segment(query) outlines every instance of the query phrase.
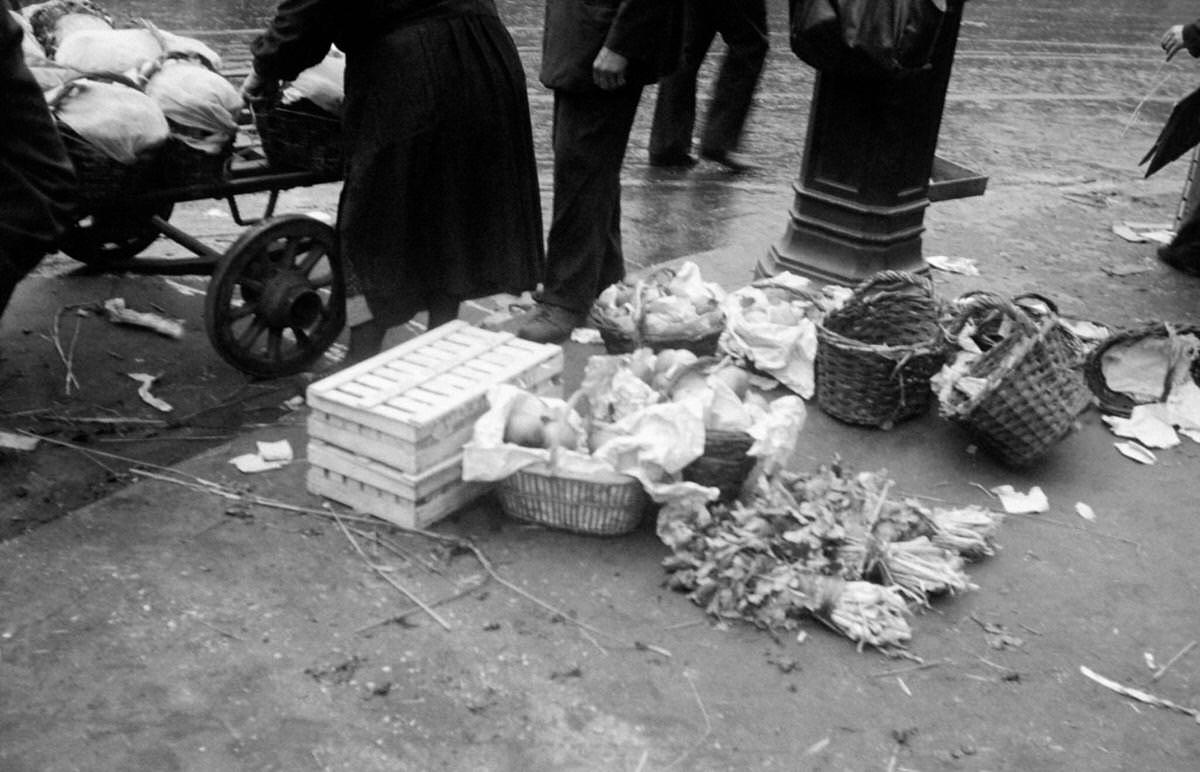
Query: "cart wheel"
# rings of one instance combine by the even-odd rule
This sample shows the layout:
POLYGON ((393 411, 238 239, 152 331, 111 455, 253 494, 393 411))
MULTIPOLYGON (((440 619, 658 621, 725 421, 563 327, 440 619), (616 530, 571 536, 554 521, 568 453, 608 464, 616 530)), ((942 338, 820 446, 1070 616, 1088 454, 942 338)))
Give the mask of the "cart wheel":
POLYGON ((286 215, 265 220, 246 230, 222 257, 212 277, 205 301, 205 330, 218 353, 233 366, 250 375, 266 378, 282 377, 302 372, 312 365, 338 337, 345 323, 345 274, 334 250, 334 229, 305 215, 286 215))
POLYGON ((155 214, 165 220, 170 219, 174 204, 167 202, 150 209, 131 212, 121 211, 110 211, 94 213, 78 220, 61 239, 60 249, 71 258, 96 268, 116 267, 136 256, 156 240, 161 233, 150 220, 155 214))

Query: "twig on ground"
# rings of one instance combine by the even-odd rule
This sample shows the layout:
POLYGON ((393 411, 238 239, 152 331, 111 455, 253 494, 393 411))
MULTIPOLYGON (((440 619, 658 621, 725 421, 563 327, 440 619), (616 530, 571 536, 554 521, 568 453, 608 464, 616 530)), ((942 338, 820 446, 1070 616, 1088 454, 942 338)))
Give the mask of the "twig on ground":
POLYGON ((665 767, 664 770, 669 770, 682 762, 689 756, 709 738, 713 730, 713 725, 711 719, 690 673, 684 669, 683 674, 687 681, 705 722, 705 732, 690 748, 665 767))
MULTIPOLYGON (((462 598, 475 592, 484 586, 490 578, 484 575, 475 582, 458 591, 431 601, 427 605, 431 607, 440 606, 462 598)), ((409 616, 424 610, 420 605, 413 606, 389 617, 386 619, 370 623, 355 630, 355 634, 362 634, 377 627, 402 622, 409 616)))
POLYGON ((1079 669, 1084 676, 1117 693, 1155 707, 1161 707, 1188 715, 1200 724, 1200 710, 1184 706, 1146 692, 1126 686, 1099 675, 1082 664, 1079 669))
POLYGON ((705 623, 706 619, 698 619, 694 620, 682 622, 670 625, 663 628, 664 630, 669 631, 677 630, 700 625, 705 623))
POLYGON ((366 565, 370 568, 385 581, 407 597, 446 630, 450 631, 453 627, 432 608, 413 593, 404 587, 391 576, 379 568, 377 564, 373 562, 362 548, 336 512, 332 515, 346 538, 361 557, 366 565))
POLYGON ((1193 648, 1197 645, 1197 640, 1192 640, 1176 654, 1165 664, 1154 673, 1151 679, 1152 682, 1158 680, 1164 675, 1166 671, 1193 648))
POLYGON ((1044 523, 1067 529, 1076 531, 1096 537, 1124 543, 1133 546, 1137 552, 1141 552, 1142 546, 1139 542, 1122 537, 1116 536, 1097 530, 1083 527, 1044 516, 1039 514, 1027 513, 1006 513, 1011 516, 1018 516, 1034 522, 1044 523))
POLYGON ((225 637, 239 641, 244 641, 244 639, 234 634, 219 628, 213 625, 193 614, 190 617, 203 626, 225 637))
POLYGON ((914 665, 871 674, 868 675, 869 678, 878 678, 899 675, 940 666, 944 664, 952 664, 951 660, 944 660, 942 661, 937 661, 922 663, 914 665))
POLYGON ((80 322, 77 318, 75 332, 70 347, 70 352, 64 351, 60 330, 60 323, 63 312, 79 306, 60 306, 55 314, 52 326, 52 334, 48 337, 66 370, 64 378, 64 388, 67 395, 71 394, 72 390, 82 388, 73 371, 73 357, 75 344, 79 334, 80 322))

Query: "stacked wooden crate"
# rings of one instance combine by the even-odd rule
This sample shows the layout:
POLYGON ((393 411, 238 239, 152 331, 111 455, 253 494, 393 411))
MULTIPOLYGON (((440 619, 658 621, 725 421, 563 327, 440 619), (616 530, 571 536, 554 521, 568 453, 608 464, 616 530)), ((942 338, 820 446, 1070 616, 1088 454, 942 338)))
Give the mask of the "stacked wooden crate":
POLYGON ((470 438, 475 421, 487 410, 486 392, 497 383, 510 383, 540 395, 562 397, 562 349, 557 346, 527 342, 507 333, 486 331, 456 320, 308 386, 308 491, 406 527, 422 527, 454 511, 486 492, 489 485, 461 480, 461 446, 470 438))

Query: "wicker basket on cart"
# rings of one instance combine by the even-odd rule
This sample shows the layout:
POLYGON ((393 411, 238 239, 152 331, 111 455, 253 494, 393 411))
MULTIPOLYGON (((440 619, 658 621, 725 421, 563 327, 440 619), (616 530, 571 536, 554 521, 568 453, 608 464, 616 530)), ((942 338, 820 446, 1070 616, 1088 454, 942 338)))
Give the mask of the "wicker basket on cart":
POLYGON ((341 174, 344 157, 342 125, 339 118, 323 110, 307 99, 285 106, 276 99, 261 101, 252 105, 252 111, 265 156, 272 167, 281 170, 312 171, 322 173, 341 174))
POLYGON ((720 489, 719 501, 730 502, 738 496, 746 479, 756 463, 756 458, 747 454, 754 441, 748 433, 741 431, 706 429, 704 453, 681 471, 685 480, 720 489))
MULTIPOLYGON (((1103 371, 1104 356, 1111 350, 1149 338, 1166 339, 1177 334, 1188 334, 1200 337, 1200 326, 1174 326, 1162 321, 1114 332, 1089 353, 1083 371, 1087 385, 1098 400, 1100 407, 1104 412, 1128 418, 1138 403, 1130 395, 1110 389, 1103 371)), ((1192 379, 1200 384, 1200 357, 1192 362, 1190 369, 1192 379)), ((1168 383, 1171 379, 1169 373, 1163 385, 1162 399, 1166 399, 1168 383)))
POLYGON ((817 327, 816 390, 818 405, 827 413, 848 423, 885 428, 928 411, 933 399, 928 381, 944 362, 944 349, 939 322, 939 307, 929 280, 907 272, 883 271, 861 283, 843 307, 828 314, 817 327))
MULTIPOLYGON (((637 528, 651 502, 637 478, 612 471, 586 473, 562 469, 557 462, 561 448, 550 447, 550 461, 527 465, 497 484, 496 493, 503 511, 511 518, 571 532, 595 535, 618 535, 627 533, 637 528)), ((578 391, 567 400, 563 408, 564 416, 584 398, 583 391, 578 391)), ((589 416, 586 436, 591 436, 593 428, 589 416)))
POLYGON ((100 205, 110 207, 124 197, 143 192, 154 184, 157 174, 158 154, 148 155, 131 164, 123 163, 102 152, 57 116, 57 108, 85 85, 87 79, 119 84, 136 89, 136 85, 124 77, 104 75, 80 79, 64 84, 48 103, 67 154, 76 172, 78 198, 82 206, 100 205))
MULTIPOLYGON (((699 356, 710 356, 716 353, 723 326, 706 333, 689 336, 666 336, 649 332, 645 328, 642 297, 647 282, 668 282, 675 274, 670 268, 662 268, 646 279, 638 281, 633 287, 635 298, 633 315, 634 327, 632 331, 618 327, 594 306, 589 315, 589 319, 599 332, 607 353, 613 355, 630 353, 639 348, 647 347, 657 352, 669 349, 685 349, 699 356)), ((724 315, 720 309, 715 309, 709 313, 724 315)))
POLYGON ((1041 457, 1070 432, 1078 415, 1089 406, 1092 398, 1079 367, 1079 357, 1068 336, 1061 333, 1058 317, 1050 312, 1036 320, 1012 302, 993 295, 978 294, 960 305, 947 330, 948 338, 954 341, 968 323, 974 324, 999 312, 1013 323, 1011 332, 970 364, 968 375, 984 379, 984 385, 972 397, 955 389, 944 395, 941 407, 943 415, 963 425, 1002 461, 1013 466, 1024 466, 1041 457))
POLYGON ((181 139, 173 132, 159 154, 158 181, 161 186, 168 188, 190 187, 200 185, 219 184, 229 179, 234 146, 232 137, 216 154, 194 148, 181 139))

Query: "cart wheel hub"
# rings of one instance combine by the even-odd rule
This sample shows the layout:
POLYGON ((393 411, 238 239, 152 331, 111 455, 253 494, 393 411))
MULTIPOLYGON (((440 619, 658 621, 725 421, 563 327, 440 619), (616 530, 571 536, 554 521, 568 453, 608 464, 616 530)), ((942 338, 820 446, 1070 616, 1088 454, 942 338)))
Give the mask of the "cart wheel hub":
POLYGON ((260 303, 266 322, 271 328, 308 327, 319 321, 323 311, 323 300, 302 275, 287 273, 275 277, 268 283, 260 303))

